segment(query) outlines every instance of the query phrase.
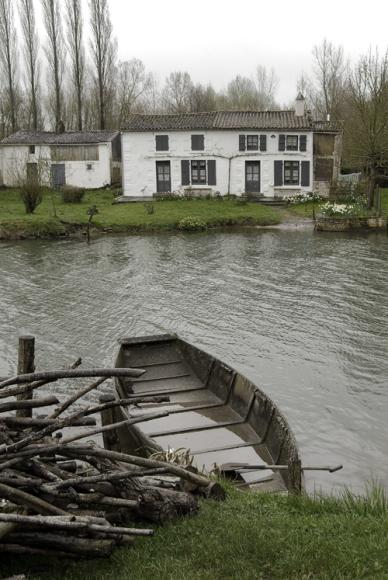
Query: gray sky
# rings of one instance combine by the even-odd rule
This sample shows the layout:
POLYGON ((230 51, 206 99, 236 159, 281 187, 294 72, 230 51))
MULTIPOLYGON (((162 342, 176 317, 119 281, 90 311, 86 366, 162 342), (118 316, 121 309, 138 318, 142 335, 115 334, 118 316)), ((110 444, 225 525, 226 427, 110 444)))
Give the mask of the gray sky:
POLYGON ((342 44, 347 54, 353 59, 373 46, 378 46, 382 52, 388 46, 388 2, 384 0, 325 0, 321 2, 310 0, 197 0, 190 2, 183 0, 110 0, 112 21, 119 44, 119 54, 121 58, 137 57, 144 61, 147 68, 157 72, 161 81, 172 70, 188 70, 194 81, 211 82, 220 90, 235 74, 253 76, 257 63, 274 68, 279 78, 278 98, 281 103, 294 99, 297 79, 303 70, 310 73, 312 47, 326 38, 336 44, 342 44))
MULTIPOLYGON (((155 72, 162 84, 166 75, 175 70, 185 70, 189 72, 194 82, 211 82, 216 89, 221 89, 237 74, 253 77, 258 63, 274 69, 279 80, 277 99, 281 104, 286 104, 295 98, 297 80, 303 71, 311 75, 311 54, 313 46, 320 43, 325 38, 337 45, 343 45, 346 55, 353 60, 372 47, 378 47, 381 53, 388 47, 388 0, 324 0, 318 3, 310 0, 197 0, 190 2, 183 0, 109 0, 114 33, 118 41, 119 58, 123 60, 136 57, 144 61, 147 70, 155 72)), ((86 21, 88 18, 88 0, 83 0, 86 21)))

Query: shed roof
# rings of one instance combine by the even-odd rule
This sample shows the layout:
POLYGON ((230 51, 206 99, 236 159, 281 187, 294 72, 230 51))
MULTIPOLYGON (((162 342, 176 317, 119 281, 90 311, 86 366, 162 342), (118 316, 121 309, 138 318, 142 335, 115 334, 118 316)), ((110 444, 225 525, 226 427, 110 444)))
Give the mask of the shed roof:
POLYGON ((140 114, 134 114, 130 115, 126 124, 122 127, 123 131, 137 132, 142 131, 165 131, 202 130, 300 130, 313 131, 313 123, 310 115, 296 116, 293 110, 286 111, 221 111, 198 113, 144 115, 140 114))
POLYGON ((120 133, 117 131, 104 130, 94 131, 72 131, 59 133, 44 131, 33 131, 21 130, 1 140, 1 144, 5 144, 48 145, 77 145, 96 144, 101 143, 110 142, 120 133))

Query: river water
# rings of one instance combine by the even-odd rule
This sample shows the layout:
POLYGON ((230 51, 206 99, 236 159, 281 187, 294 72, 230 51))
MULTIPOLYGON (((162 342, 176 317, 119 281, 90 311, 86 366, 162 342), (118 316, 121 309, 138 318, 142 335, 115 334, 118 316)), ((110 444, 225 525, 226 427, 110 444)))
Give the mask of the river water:
POLYGON ((99 238, 89 245, 75 240, 1 243, 0 251, 0 377, 14 373, 16 362, 17 338, 22 333, 35 334, 37 341, 37 368, 60 367, 82 355, 85 367, 111 365, 118 337, 172 331, 223 359, 252 379, 276 401, 287 416, 299 443, 305 464, 344 464, 344 470, 332 475, 317 473, 309 477, 309 490, 314 486, 327 491, 349 484, 356 491, 362 491, 367 481, 378 478, 388 489, 388 237, 384 234, 355 235, 318 233, 296 230, 255 230, 241 232, 99 238))

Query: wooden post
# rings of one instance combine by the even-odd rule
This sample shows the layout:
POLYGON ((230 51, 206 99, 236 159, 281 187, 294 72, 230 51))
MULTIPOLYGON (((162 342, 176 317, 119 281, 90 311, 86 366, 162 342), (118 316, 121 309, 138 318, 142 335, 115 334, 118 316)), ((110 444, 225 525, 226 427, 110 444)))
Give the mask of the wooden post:
MULTIPOLYGON (((19 336, 18 361, 17 374, 23 374, 35 372, 35 336, 19 336)), ((16 412, 16 417, 32 417, 32 409, 21 409, 16 412)), ((17 396, 17 400, 33 399, 33 392, 30 391, 17 396)))
POLYGON ((289 488, 290 492, 294 494, 300 494, 302 490, 302 476, 301 459, 296 459, 294 460, 290 460, 288 464, 289 488))

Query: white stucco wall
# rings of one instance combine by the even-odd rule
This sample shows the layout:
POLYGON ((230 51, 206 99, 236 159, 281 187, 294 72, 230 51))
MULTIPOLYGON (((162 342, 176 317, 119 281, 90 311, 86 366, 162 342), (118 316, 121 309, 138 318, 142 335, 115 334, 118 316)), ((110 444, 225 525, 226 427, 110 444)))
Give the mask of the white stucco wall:
POLYGON ((213 130, 208 131, 132 132, 122 132, 122 154, 123 194, 129 196, 152 196, 156 191, 156 161, 171 161, 171 191, 181 192, 188 187, 181 184, 181 160, 216 159, 216 186, 192 185, 193 189, 210 187, 214 191, 218 191, 223 195, 228 193, 240 195, 245 192, 245 161, 260 161, 260 190, 265 196, 284 195, 312 191, 313 177, 313 140, 311 132, 271 131, 213 130), (310 187, 284 186, 274 188, 274 160, 310 161, 310 187), (286 134, 307 135, 307 152, 293 151, 278 152, 278 135, 286 134), (267 151, 239 151, 239 134, 250 135, 267 135, 267 151), (169 135, 169 151, 156 151, 155 142, 155 135, 169 135), (192 134, 204 134, 204 151, 191 151, 191 138, 192 134))
MULTIPOLYGON (((54 161, 51 162, 50 146, 37 145, 35 148, 35 154, 29 154, 29 145, 2 145, 0 148, 0 167, 3 180, 3 184, 10 187, 17 186, 21 179, 26 179, 27 163, 38 163, 39 170, 43 184, 51 185, 51 176, 50 169, 51 163, 58 163, 54 161)), ((72 186, 93 189, 103 187, 111 183, 111 162, 112 150, 111 143, 103 143, 97 145, 99 150, 99 161, 65 161, 57 162, 65 165, 65 170, 66 184, 72 186), (91 169, 86 168, 91 165, 91 169)))

